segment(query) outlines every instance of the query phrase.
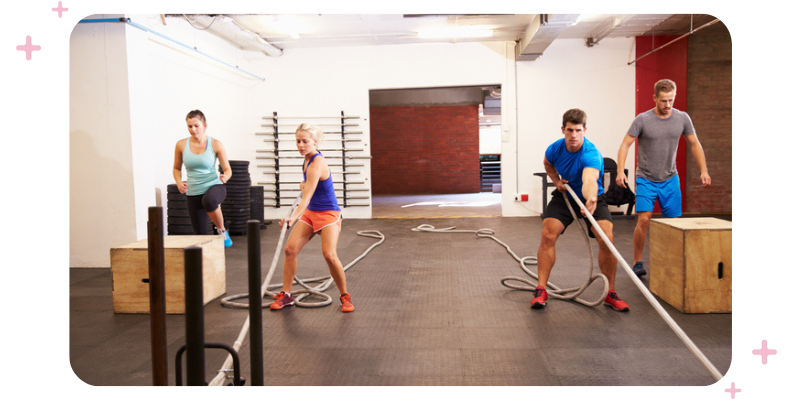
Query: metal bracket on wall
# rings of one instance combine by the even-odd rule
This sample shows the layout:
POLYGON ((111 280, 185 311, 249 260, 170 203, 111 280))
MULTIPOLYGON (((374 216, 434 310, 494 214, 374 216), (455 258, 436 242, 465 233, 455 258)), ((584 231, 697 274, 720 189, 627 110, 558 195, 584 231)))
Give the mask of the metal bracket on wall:
POLYGON ((331 139, 324 142, 326 146, 320 150, 326 158, 332 161, 328 166, 341 168, 331 169, 331 173, 338 178, 334 180, 337 199, 341 207, 370 206, 369 201, 365 203, 353 203, 352 200, 371 200, 365 169, 366 164, 355 160, 371 159, 366 149, 366 144, 356 148, 352 143, 362 143, 363 131, 353 130, 359 128, 358 116, 347 115, 342 110, 339 116, 325 117, 320 116, 298 117, 281 117, 274 111, 272 117, 262 117, 272 122, 263 124, 262 127, 270 128, 271 132, 256 132, 255 135, 269 135, 273 137, 263 140, 270 148, 256 150, 258 160, 272 160, 256 166, 263 171, 260 176, 271 180, 257 182, 258 185, 272 186, 271 194, 265 197, 265 206, 278 208, 289 205, 281 203, 281 199, 294 199, 299 191, 300 180, 280 180, 281 175, 301 175, 304 157, 296 154, 297 149, 287 143, 296 141, 287 135, 295 135, 294 129, 301 123, 309 120, 323 130, 323 134, 330 135, 331 139), (351 192, 368 192, 366 196, 352 196, 351 192), (347 143, 352 144, 348 148, 347 143), (333 139, 334 134, 337 138, 333 139))

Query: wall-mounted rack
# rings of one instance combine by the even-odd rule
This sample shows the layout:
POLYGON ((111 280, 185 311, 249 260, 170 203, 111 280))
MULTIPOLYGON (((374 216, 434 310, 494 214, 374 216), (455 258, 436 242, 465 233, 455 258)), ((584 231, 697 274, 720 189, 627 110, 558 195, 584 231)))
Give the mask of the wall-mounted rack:
POLYGON ((255 184, 264 186, 265 198, 265 206, 276 207, 291 206, 291 202, 300 192, 299 185, 302 180, 302 167, 304 156, 297 154, 293 130, 303 122, 311 122, 322 129, 325 136, 320 151, 328 161, 334 181, 334 187, 340 207, 348 207, 369 206, 370 192, 364 169, 366 164, 355 160, 371 159, 365 145, 357 147, 353 144, 362 143, 363 131, 350 130, 359 127, 359 116, 345 115, 343 110, 340 116, 330 117, 315 116, 307 117, 283 117, 274 112, 271 117, 261 117, 271 122, 260 125, 268 129, 272 132, 255 132, 260 136, 272 136, 263 140, 268 148, 256 149, 256 160, 266 160, 256 168, 262 172, 257 176, 265 178, 255 184), (367 200, 367 202, 355 202, 351 200, 367 200), (360 192, 368 195, 353 195, 360 192))

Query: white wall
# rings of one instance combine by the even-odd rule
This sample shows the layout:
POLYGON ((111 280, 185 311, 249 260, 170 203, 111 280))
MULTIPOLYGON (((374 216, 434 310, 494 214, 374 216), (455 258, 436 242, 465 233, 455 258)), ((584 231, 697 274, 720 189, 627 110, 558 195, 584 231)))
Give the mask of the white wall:
POLYGON ((109 247, 132 241, 137 237, 134 215, 133 162, 131 155, 131 125, 130 121, 124 26, 120 24, 80 24, 74 29, 70 41, 70 266, 108 266, 109 247))
MULTIPOLYGON (((224 142, 230 159, 248 159, 254 146, 252 134, 260 123, 252 100, 256 90, 264 91, 264 82, 136 27, 120 23, 77 24, 70 39, 70 254, 72 267, 109 267, 109 248, 146 238, 148 206, 166 205, 166 186, 174 182, 172 175, 174 148, 177 141, 188 136, 184 116, 192 109, 202 109, 208 120, 208 135, 224 142)), ((171 19, 163 26, 159 18, 133 15, 131 20, 249 72, 249 54, 212 35, 171 19)))
MULTIPOLYGON (((190 110, 199 109, 205 114, 208 123, 207 134, 223 143, 230 160, 249 160, 252 144, 252 132, 256 130, 259 122, 252 99, 257 91, 264 91, 264 82, 159 36, 127 25, 128 65, 130 86, 132 154, 133 152, 137 240, 145 238, 147 233, 148 206, 166 206, 166 186, 175 182, 172 176, 175 143, 189 136, 184 118, 190 110)), ((193 47, 219 60, 248 71, 250 67, 246 53, 213 35, 193 28, 184 21, 169 19, 165 27, 159 17, 132 15, 131 20, 183 44, 193 47)))
MULTIPOLYGON (((200 109, 208 116, 208 134, 224 142, 230 159, 250 161, 253 184, 262 179, 255 150, 270 148, 254 133, 267 131, 259 125, 275 111, 284 116, 332 116, 344 113, 359 116, 364 142, 369 155, 369 90, 380 89, 487 85, 502 84, 503 216, 533 216, 541 209, 540 183, 531 174, 541 171, 545 147, 560 137, 560 117, 568 108, 579 107, 588 112, 588 136, 605 156, 613 157, 634 113, 634 67, 627 66, 634 39, 604 39, 600 45, 588 49, 581 40, 556 40, 537 61, 513 62, 513 43, 484 43, 370 46, 290 50, 279 57, 254 56, 212 35, 171 19, 164 27, 157 16, 134 16, 130 19, 266 79, 261 81, 136 28, 121 24, 78 24, 71 38, 71 172, 70 201, 71 267, 108 266, 109 248, 146 237, 147 206, 166 205, 166 185, 173 183, 171 174, 174 144, 187 135, 184 118, 189 109, 200 109), (513 202, 514 193, 528 193, 531 199, 524 207, 513 202)), ((371 218, 371 207, 345 208, 344 218, 371 218)), ((266 219, 282 218, 288 209, 266 208, 266 219)), ((369 160, 362 169, 362 177, 369 179, 369 160)))
MULTIPOLYGON (((503 147, 503 171, 511 172, 503 177, 503 216, 534 215, 514 202, 512 197, 515 192, 531 194, 529 202, 524 206, 537 212, 542 211, 541 196, 541 179, 531 174, 544 171, 543 163, 545 148, 563 136, 560 129, 562 114, 570 108, 579 108, 587 112, 587 128, 586 137, 597 146, 603 156, 615 159, 620 143, 634 116, 635 110, 635 67, 626 65, 633 51, 634 38, 605 39, 598 46, 588 48, 581 39, 568 39, 556 40, 538 60, 517 62, 519 128, 518 133, 519 147, 511 145, 503 147), (514 171, 518 172, 518 181, 510 173, 514 171)), ((629 156, 626 162, 630 178, 635 173, 633 157, 629 156)))

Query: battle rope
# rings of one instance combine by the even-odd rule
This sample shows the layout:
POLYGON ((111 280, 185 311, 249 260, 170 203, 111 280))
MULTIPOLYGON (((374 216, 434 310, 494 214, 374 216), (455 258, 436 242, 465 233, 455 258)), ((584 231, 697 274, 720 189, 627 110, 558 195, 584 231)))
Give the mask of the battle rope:
MULTIPOLYGON (((622 257, 569 185, 564 185, 570 194, 581 208, 599 236, 623 266, 625 271, 640 291, 663 319, 699 361, 716 380, 722 379, 722 375, 716 368, 669 315, 645 286, 622 257)), ((430 225, 424 223, 411 231, 426 232, 474 233, 481 238, 490 238, 504 247, 520 263, 522 270, 538 281, 538 276, 527 268, 527 265, 536 265, 536 257, 530 256, 520 258, 512 251, 508 245, 495 237, 492 229, 468 230, 457 230, 453 227, 437 229, 430 225)), ((548 281, 548 286, 556 289, 552 294, 554 298, 572 300, 588 306, 594 306, 600 304, 608 293, 608 280, 604 275, 600 274, 604 282, 603 296, 597 302, 587 302, 576 297, 589 285, 596 279, 598 279, 597 275, 591 276, 580 288, 558 289, 548 281)), ((514 277, 503 277, 500 282, 505 286, 513 289, 533 291, 537 285, 530 280, 514 277), (520 286, 508 284, 507 281, 517 281, 529 286, 520 286)), ((593 258, 590 241, 586 230, 581 229, 589 249, 590 257, 590 267, 593 268, 593 258)), ((568 200, 568 207, 574 219, 578 219, 568 200)), ((566 193, 562 193, 567 201, 566 193)), ((589 274, 593 274, 591 268, 589 274)))
MULTIPOLYGON (((306 289, 292 292, 301 294, 295 298, 295 305, 303 307, 321 307, 332 303, 331 297, 323 292, 330 286, 333 280, 330 276, 323 276, 302 281, 295 277, 295 281, 306 289), (302 303, 298 301, 311 294, 327 298, 321 302, 313 303, 302 303), (309 287, 305 282, 317 282, 326 278, 329 280, 314 288, 309 287)), ((261 288, 261 298, 270 293, 270 297, 275 294, 268 291, 269 287, 281 286, 279 284, 273 285, 269 284, 276 268, 281 252, 285 235, 288 229, 287 224, 283 224, 280 235, 270 268, 261 288)), ((345 271, 361 260, 374 248, 383 243, 385 236, 380 231, 358 231, 359 236, 370 237, 380 239, 345 267, 345 271)), ((225 372, 231 369, 234 360, 229 354, 216 376, 209 382, 209 386, 219 386, 223 385, 227 377, 225 372)), ((222 299, 222 305, 234 308, 248 308, 248 305, 234 302, 231 300, 249 297, 247 293, 231 296, 222 299)), ((234 350, 238 352, 249 330, 250 320, 248 316, 233 346, 234 350)), ((291 217, 302 196, 298 194, 286 218, 291 217)), ((262 307, 268 307, 270 303, 262 303, 262 307)))
POLYGON ((625 271, 640 291, 668 325, 713 377, 717 380, 721 380, 723 376, 670 316, 635 274, 630 266, 628 265, 588 211, 575 193, 569 185, 565 185, 569 192, 575 199, 578 204, 584 212, 587 218, 600 236, 604 242, 623 266, 625 271))
MULTIPOLYGON (((547 286, 553 290, 548 290, 548 294, 554 298, 564 300, 571 300, 586 306, 593 307, 602 303, 609 292, 609 281, 603 274, 594 274, 593 253, 589 236, 585 230, 581 228, 589 253, 589 267, 587 280, 579 287, 561 289, 548 281, 547 286), (601 296, 595 301, 588 301, 578 297, 597 279, 601 279, 604 283, 604 288, 601 296)), ((474 233, 480 238, 489 238, 504 247, 511 256, 520 263, 520 266, 525 273, 538 281, 538 275, 529 269, 528 265, 537 265, 537 256, 518 257, 511 249, 509 245, 494 236, 495 232, 491 229, 467 230, 457 230, 453 227, 437 229, 431 225, 423 224, 411 230, 418 232, 461 233, 474 233)), ((532 291, 536 290, 537 284, 528 279, 511 276, 501 278, 501 284, 509 288, 517 290, 532 291), (512 284, 511 281, 519 282, 525 285, 512 284)), ((575 212, 567 201, 568 207, 573 217, 577 220, 575 212)))
MULTIPOLYGON (((295 299, 294 304, 299 307, 321 307, 326 306, 332 303, 332 299, 330 295, 324 293, 334 282, 330 275, 326 275, 307 279, 302 279, 295 277, 295 283, 303 287, 305 289, 292 290, 292 295, 295 299), (301 302, 305 297, 315 295, 324 299, 318 302, 301 302), (319 286, 313 287, 307 285, 310 283, 322 282, 319 286)), ((369 230, 356 232, 358 236, 369 237, 379 240, 374 243, 361 254, 343 268, 345 272, 357 263, 376 247, 385 241, 385 237, 380 231, 374 231, 369 230)), ((236 308, 248 308, 248 304, 234 302, 233 300, 249 297, 247 293, 227 297, 222 299, 222 305, 227 307, 236 308)), ((271 279, 271 273, 277 260, 276 258, 273 262, 270 272, 264 282, 266 286, 262 286, 262 298, 265 295, 273 296, 278 293, 269 291, 270 288, 281 288, 283 283, 267 284, 271 279)), ((279 251, 283 241, 280 239, 278 245, 276 252, 279 251)), ((269 307, 270 302, 264 302, 261 307, 269 307)))

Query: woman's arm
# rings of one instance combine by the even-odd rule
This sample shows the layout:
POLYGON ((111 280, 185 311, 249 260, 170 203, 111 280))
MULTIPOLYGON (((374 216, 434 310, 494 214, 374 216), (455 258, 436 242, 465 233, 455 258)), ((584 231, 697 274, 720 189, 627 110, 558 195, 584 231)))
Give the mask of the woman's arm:
POLYGON ((182 155, 186 141, 182 140, 177 142, 175 149, 173 171, 173 176, 180 193, 186 193, 188 186, 185 182, 182 181, 182 172, 181 172, 183 163, 182 160, 182 155))
POLYGON ((212 148, 216 155, 223 170, 223 174, 219 176, 222 183, 226 183, 230 179, 232 175, 232 171, 224 145, 220 141, 215 139, 212 143, 212 148))
POLYGON ((319 182, 322 172, 326 170, 327 165, 322 157, 317 157, 315 162, 308 166, 306 173, 306 181, 301 185, 302 191, 302 197, 293 215, 288 219, 282 219, 280 223, 281 227, 285 221, 289 227, 293 226, 296 221, 301 217, 307 208, 319 182))

